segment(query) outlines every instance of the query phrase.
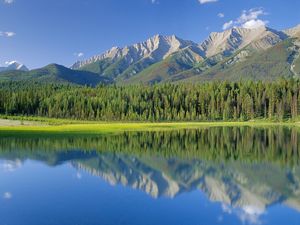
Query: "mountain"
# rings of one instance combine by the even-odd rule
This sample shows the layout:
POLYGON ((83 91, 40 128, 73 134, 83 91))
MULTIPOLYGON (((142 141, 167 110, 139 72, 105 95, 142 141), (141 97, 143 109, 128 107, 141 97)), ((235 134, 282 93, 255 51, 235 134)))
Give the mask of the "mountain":
MULTIPOLYGON (((233 81, 246 80, 268 80, 270 81, 275 80, 280 77, 293 77, 299 75, 291 70, 293 58, 298 54, 294 47, 295 47, 294 43, 290 38, 264 51, 249 53, 249 49, 242 49, 232 56, 226 58, 214 66, 200 73, 196 67, 189 71, 185 71, 177 76, 185 77, 184 82, 195 82, 215 80, 229 80, 233 81)), ((172 79, 175 80, 176 76, 172 79)))
POLYGON ((181 39, 174 35, 168 36, 156 35, 146 41, 123 47, 114 47, 102 54, 96 55, 84 61, 78 61, 72 65, 70 69, 53 64, 40 69, 30 71, 23 65, 13 61, 8 67, 0 68, 0 80, 35 80, 45 82, 63 82, 94 86, 100 83, 109 83, 113 82, 121 85, 138 83, 151 84, 166 82, 199 82, 215 80, 227 80, 231 81, 250 80, 273 80, 282 77, 288 78, 295 77, 300 77, 300 25, 286 30, 279 31, 263 26, 253 29, 236 27, 220 32, 212 32, 207 39, 198 44, 192 41, 181 39))
POLYGON ((189 41, 183 40, 175 36, 165 36, 157 35, 144 42, 122 48, 115 47, 101 55, 95 56, 85 61, 77 62, 72 66, 73 69, 89 71, 113 78, 117 83, 122 84, 143 83, 150 84, 164 82, 190 82, 219 79, 224 80, 245 80, 249 79, 270 80, 285 76, 286 77, 299 76, 300 64, 298 61, 298 42, 294 40, 300 33, 300 26, 284 31, 277 31, 267 27, 262 26, 258 28, 252 29, 234 27, 228 30, 221 32, 214 32, 210 34, 208 38, 199 44, 189 41), (278 54, 278 58, 274 57, 278 54))
POLYGON ((283 32, 277 31, 267 27, 262 26, 254 29, 241 28, 235 27, 220 33, 214 32, 202 43, 200 45, 203 50, 206 54, 206 57, 211 57, 220 54, 225 56, 229 56, 236 52, 236 51, 241 49, 247 46, 252 48, 256 50, 264 50, 269 48, 287 38, 287 35, 283 32))
MULTIPOLYGON (((165 59, 172 54, 178 51, 186 48, 192 46, 195 48, 199 48, 197 44, 190 41, 183 40, 175 36, 176 35, 170 36, 155 35, 155 36, 143 42, 122 48, 114 47, 103 54, 95 56, 85 61, 80 61, 75 63, 71 68, 74 69, 85 70, 101 74, 105 76, 114 78, 118 77, 122 77, 125 79, 134 76, 151 65, 155 63, 159 62, 165 59)), ((201 50, 199 49, 197 54, 201 54, 201 50)))
POLYGON ((0 67, 0 72, 7 71, 15 71, 13 70, 22 71, 29 71, 29 69, 23 64, 21 64, 16 61, 11 61, 13 62, 8 62, 6 67, 0 67))
POLYGON ((0 81, 26 81, 30 80, 39 82, 44 83, 72 83, 82 85, 87 85, 94 86, 101 83, 110 83, 111 81, 110 79, 91 72, 85 71, 79 71, 70 69, 60 65, 55 64, 51 64, 47 66, 42 68, 29 71, 15 71, 17 70, 12 71, 0 72, 0 81))
POLYGON ((157 63, 151 65, 145 69, 135 76, 130 77, 126 79, 123 77, 118 77, 117 82, 122 84, 139 83, 148 83, 152 84, 162 82, 168 81, 172 77, 173 77, 182 72, 187 71, 191 69, 197 64, 205 61, 205 58, 199 54, 199 48, 197 47, 191 46, 184 49, 178 51, 169 56, 165 59, 157 63))
POLYGON ((136 76, 120 82, 125 83, 140 83, 174 82, 176 81, 191 82, 221 79, 222 80, 238 80, 242 79, 269 80, 279 77, 284 76, 288 77, 293 75, 290 70, 290 66, 288 62, 289 55, 286 51, 291 52, 287 45, 283 45, 285 49, 279 48, 288 38, 287 34, 265 27, 261 27, 256 29, 235 28, 219 33, 212 33, 200 46, 201 52, 204 52, 204 57, 202 55, 197 58, 199 60, 190 61, 184 60, 188 55, 186 49, 176 52, 166 59, 149 67, 136 76), (272 57, 273 52, 275 55, 281 49, 280 62, 276 57, 272 57), (260 56, 265 55, 268 59, 268 63, 260 56), (260 64, 259 69, 255 69, 257 64, 260 64))
POLYGON ((284 29, 284 33, 285 33, 289 36, 293 37, 300 38, 300 23, 298 26, 285 30, 284 29))

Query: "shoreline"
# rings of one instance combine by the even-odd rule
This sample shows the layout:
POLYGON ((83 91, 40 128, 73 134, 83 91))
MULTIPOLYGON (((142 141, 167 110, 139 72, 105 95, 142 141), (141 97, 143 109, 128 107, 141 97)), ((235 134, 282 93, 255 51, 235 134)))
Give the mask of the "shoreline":
POLYGON ((44 134, 48 133, 57 134, 77 133, 88 134, 97 134, 116 133, 130 131, 162 131, 184 129, 191 129, 215 127, 241 127, 245 126, 252 127, 265 127, 276 126, 295 127, 299 127, 299 122, 293 122, 289 121, 285 122, 277 122, 261 120, 257 120, 241 122, 227 122, 223 121, 209 122, 158 122, 127 122, 114 121, 110 122, 96 121, 82 121, 40 118, 27 118, 25 117, 20 120, 13 118, 4 119, 0 119, 0 133, 27 133, 44 134))

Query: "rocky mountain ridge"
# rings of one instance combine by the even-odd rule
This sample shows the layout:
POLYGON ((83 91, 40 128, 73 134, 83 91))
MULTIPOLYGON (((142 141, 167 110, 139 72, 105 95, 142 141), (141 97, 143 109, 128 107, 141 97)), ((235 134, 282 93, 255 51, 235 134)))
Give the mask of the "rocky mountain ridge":
MULTIPOLYGON (((85 83, 84 72, 90 75, 100 76, 99 85, 104 78, 112 82, 123 85, 140 83, 147 84, 151 84, 167 82, 186 82, 190 83, 217 80, 239 81, 242 80, 275 80, 279 78, 300 78, 300 24, 296 27, 281 31, 262 26, 254 29, 236 27, 220 32, 212 32, 207 39, 200 43, 181 39, 174 35, 168 36, 156 35, 143 42, 123 47, 114 47, 102 54, 97 55, 85 60, 75 62, 71 67, 72 71, 68 71, 69 74, 80 74, 80 84, 86 85, 90 85, 91 82, 85 83)), ((17 80, 27 79, 29 77, 40 77, 35 70, 27 76, 20 74, 17 76, 15 71, 22 71, 28 69, 22 66, 14 65, 13 73, 8 73, 0 70, 0 81, 17 80)), ((93 79, 93 86, 97 85, 96 79, 93 79)), ((59 70, 67 72, 67 68, 59 70)), ((47 81, 47 75, 43 80, 47 81)), ((49 81, 53 80, 49 75, 49 81)), ((70 76, 68 79, 72 80, 70 76)))
MULTIPOLYGON (((112 77, 119 83, 152 83, 163 82, 184 81, 191 77, 195 80, 203 80, 203 75, 220 64, 225 63, 226 67, 235 67, 252 56, 266 52, 287 40, 298 37, 300 26, 283 31, 278 31, 271 28, 262 26, 254 29, 250 29, 238 27, 234 27, 228 30, 221 32, 214 32, 203 42, 198 44, 194 42, 181 39, 175 36, 165 36, 157 35, 143 42, 122 48, 115 47, 102 54, 93 57, 87 60, 75 63, 72 67, 73 69, 86 70, 100 74, 105 76, 112 77)), ((288 71, 283 71, 287 77, 298 73, 290 70, 288 71)), ((281 66, 287 63, 287 68, 291 66, 287 56, 281 66)), ((258 79, 267 79, 270 77, 263 74, 258 79)), ((287 48, 289 54, 296 54, 289 48, 287 48)), ((218 68, 215 74, 222 72, 222 68, 218 68)), ((228 79, 222 75, 221 79, 228 79)), ((248 78, 251 79, 256 76, 252 76, 248 78)), ((285 54, 282 51, 278 54, 285 54)), ((235 69, 240 72, 240 68, 235 69)), ((285 51, 286 49, 280 50, 285 51)))

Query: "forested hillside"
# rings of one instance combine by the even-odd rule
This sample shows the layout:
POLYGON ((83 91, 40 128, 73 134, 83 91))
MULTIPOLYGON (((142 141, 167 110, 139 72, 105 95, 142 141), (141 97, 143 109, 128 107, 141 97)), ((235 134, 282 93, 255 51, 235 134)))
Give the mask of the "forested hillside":
POLYGON ((91 86, 95 86, 99 84, 107 84, 112 82, 112 80, 106 77, 101 76, 92 72, 84 71, 76 71, 57 64, 51 64, 42 68, 29 71, 16 70, 12 70, 6 71, 0 73, 0 82, 7 81, 15 81, 47 83, 69 84, 86 85, 91 86))
POLYGON ((19 115, 42 116, 56 118, 68 118, 86 120, 106 120, 111 121, 115 120, 134 121, 195 121, 234 120, 249 120, 257 118, 262 118, 280 120, 298 117, 300 110, 300 81, 291 79, 274 82, 212 82, 200 84, 165 84, 149 86, 140 85, 120 87, 115 85, 107 86, 99 86, 95 88, 69 85, 14 82, 0 83, 0 115, 19 115))

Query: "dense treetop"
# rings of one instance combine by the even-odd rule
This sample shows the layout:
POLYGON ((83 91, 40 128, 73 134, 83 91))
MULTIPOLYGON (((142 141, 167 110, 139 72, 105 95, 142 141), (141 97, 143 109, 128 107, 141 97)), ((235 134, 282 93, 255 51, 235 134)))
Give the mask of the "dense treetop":
POLYGON ((56 118, 65 118, 95 120, 155 121, 184 121, 247 120, 262 118, 279 120, 296 118, 300 111, 300 81, 291 79, 272 82, 255 82, 251 81, 245 82, 210 82, 199 84, 165 84, 149 86, 143 85, 119 86, 114 85, 104 86, 99 86, 95 88, 69 85, 16 82, 0 83, 0 115, 19 115, 42 116, 56 118))

